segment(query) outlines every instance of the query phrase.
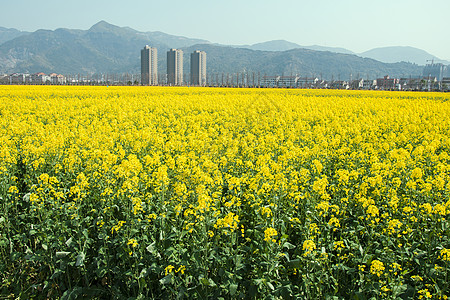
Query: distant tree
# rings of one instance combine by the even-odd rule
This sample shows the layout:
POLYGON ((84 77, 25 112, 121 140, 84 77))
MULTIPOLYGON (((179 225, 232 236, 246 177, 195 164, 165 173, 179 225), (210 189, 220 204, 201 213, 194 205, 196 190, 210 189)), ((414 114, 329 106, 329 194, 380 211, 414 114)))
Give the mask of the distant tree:
POLYGON ((423 89, 426 87, 426 80, 424 79, 423 78, 420 82, 420 88, 423 89))

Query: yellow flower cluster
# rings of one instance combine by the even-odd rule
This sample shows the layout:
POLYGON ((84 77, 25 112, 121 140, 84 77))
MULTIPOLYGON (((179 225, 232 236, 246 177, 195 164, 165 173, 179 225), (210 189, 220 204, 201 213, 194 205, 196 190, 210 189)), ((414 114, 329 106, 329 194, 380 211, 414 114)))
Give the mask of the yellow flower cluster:
POLYGON ((373 260, 371 263, 370 269, 370 273, 374 274, 372 275, 376 275, 379 277, 382 275, 384 270, 385 270, 384 263, 378 260, 373 260))
POLYGON ((127 221, 118 221, 117 225, 114 225, 111 229, 111 234, 115 233, 113 232, 118 232, 123 226, 126 222, 127 221))
POLYGON ((306 240, 303 242, 302 249, 305 251, 304 254, 306 257, 309 253, 310 254, 316 249, 316 245, 314 241, 310 240, 306 240))
POLYGON ((165 269, 165 274, 166 276, 171 273, 173 272, 175 273, 179 273, 184 274, 186 270, 186 266, 182 265, 180 265, 176 270, 175 267, 172 265, 168 265, 165 269))
POLYGON ((239 216, 234 214, 233 212, 229 212, 224 218, 219 218, 214 225, 215 228, 224 228, 228 229, 232 232, 236 230, 238 228, 239 220, 239 216))
POLYGON ((442 260, 446 261, 450 261, 450 249, 447 249, 445 248, 440 250, 440 256, 439 256, 442 260))
POLYGON ((276 242, 276 240, 272 237, 277 236, 278 233, 277 232, 274 228, 270 227, 266 229, 265 228, 264 234, 265 238, 264 239, 265 241, 269 241, 276 242))

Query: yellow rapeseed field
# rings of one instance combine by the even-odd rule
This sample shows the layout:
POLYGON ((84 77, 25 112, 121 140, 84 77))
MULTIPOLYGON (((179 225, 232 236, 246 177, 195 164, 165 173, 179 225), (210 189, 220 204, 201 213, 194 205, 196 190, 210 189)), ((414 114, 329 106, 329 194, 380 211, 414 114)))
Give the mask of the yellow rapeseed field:
POLYGON ((327 298, 384 299, 446 299, 449 294, 450 242, 450 94, 358 91, 140 87, 85 87, 1 86, 0 92, 0 292, 3 298, 157 298, 294 298, 323 299, 327 298))

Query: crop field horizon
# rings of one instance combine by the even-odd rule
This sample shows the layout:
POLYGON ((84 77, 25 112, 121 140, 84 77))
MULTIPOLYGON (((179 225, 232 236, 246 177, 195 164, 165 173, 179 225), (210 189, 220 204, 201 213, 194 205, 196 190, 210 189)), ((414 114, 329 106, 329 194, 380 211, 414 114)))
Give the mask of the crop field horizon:
POLYGON ((136 87, 1 86, 0 98, 0 298, 124 299, 262 299, 446 299, 449 294, 450 242, 450 94, 436 93, 326 90, 136 87))

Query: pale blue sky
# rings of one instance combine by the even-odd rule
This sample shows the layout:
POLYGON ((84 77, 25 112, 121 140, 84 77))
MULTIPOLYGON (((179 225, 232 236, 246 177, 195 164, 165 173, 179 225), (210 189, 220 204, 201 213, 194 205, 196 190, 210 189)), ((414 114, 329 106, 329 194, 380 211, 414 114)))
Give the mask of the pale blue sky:
POLYGON ((82 0, 64 1, 46 0, 42 1, 30 0, 13 1, 9 0, 0 0, 0 26, 30 31, 61 28, 86 29, 101 20, 120 26, 128 26, 140 31, 162 31, 170 34, 205 39, 215 43, 232 44, 250 44, 278 39, 283 39, 306 46, 315 44, 324 46, 343 47, 358 53, 377 47, 392 46, 410 46, 420 48, 443 59, 450 60, 450 0, 369 0, 296 0, 190 0, 148 1, 134 0, 82 0))

